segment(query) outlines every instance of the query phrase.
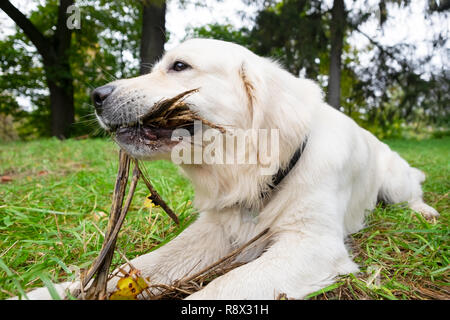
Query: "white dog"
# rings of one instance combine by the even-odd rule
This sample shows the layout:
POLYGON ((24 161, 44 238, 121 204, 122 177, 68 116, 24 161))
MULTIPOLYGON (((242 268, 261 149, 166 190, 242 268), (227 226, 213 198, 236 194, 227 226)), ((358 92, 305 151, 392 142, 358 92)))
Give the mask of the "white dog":
MULTIPOLYGON (((283 170, 281 179, 272 190, 275 175, 261 175, 261 164, 182 164, 181 168, 191 180, 195 189, 195 205, 200 211, 199 218, 176 238, 161 248, 132 260, 132 264, 154 283, 168 283, 204 268, 245 243, 266 228, 270 227, 270 236, 239 258, 247 263, 214 280, 187 299, 273 299, 283 292, 290 298, 303 298, 308 294, 333 283, 336 276, 359 271, 343 241, 346 236, 361 229, 367 212, 373 209, 379 199, 389 203, 407 203, 409 207, 427 217, 439 216, 435 210, 423 202, 421 186, 425 176, 348 117, 325 103, 320 88, 312 81, 295 77, 284 70, 275 62, 258 56, 238 45, 215 40, 193 39, 166 53, 149 74, 131 79, 119 80, 95 90, 93 95, 99 122, 106 130, 116 132, 116 141, 132 156, 143 159, 169 159, 175 143, 169 139, 171 128, 147 128, 139 122, 143 115, 148 114, 156 103, 192 89, 199 89, 184 101, 204 119, 227 128, 254 129, 279 129, 279 151, 278 160, 283 170)), ((30 298, 49 298, 47 290, 42 288, 28 294, 30 298)), ((248 141, 248 148, 258 149, 258 145, 248 141)), ((68 283, 57 286, 62 294, 68 283)), ((115 281, 110 281, 109 290, 114 290, 115 281)))

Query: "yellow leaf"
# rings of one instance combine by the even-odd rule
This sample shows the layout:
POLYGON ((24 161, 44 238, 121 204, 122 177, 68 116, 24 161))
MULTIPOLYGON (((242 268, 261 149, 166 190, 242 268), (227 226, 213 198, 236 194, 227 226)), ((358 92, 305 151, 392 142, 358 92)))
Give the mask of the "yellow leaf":
POLYGON ((131 272, 129 276, 124 277, 119 280, 116 286, 117 290, 110 296, 109 300, 136 300, 138 295, 142 293, 148 286, 144 279, 135 274, 138 272, 131 272), (135 280, 132 275, 136 275, 136 276, 135 280))
POLYGON ((151 199, 151 194, 150 194, 145 198, 144 203, 144 207, 151 209, 151 208, 156 207, 160 207, 157 205, 155 205, 151 199))
POLYGON ((147 288, 148 288, 147 282, 141 277, 138 277, 136 281, 137 284, 141 290, 141 292, 147 288))

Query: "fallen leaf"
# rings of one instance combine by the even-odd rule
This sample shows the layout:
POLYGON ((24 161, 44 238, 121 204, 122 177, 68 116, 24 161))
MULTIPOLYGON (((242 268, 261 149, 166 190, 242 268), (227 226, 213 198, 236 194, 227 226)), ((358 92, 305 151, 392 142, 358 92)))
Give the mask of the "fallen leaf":
POLYGON ((144 201, 144 207, 145 207, 150 209, 155 207, 156 208, 160 207, 159 206, 154 204, 152 200, 151 199, 152 194, 151 196, 151 194, 147 196, 144 201))
POLYGON ((119 280, 116 286, 117 290, 110 295, 109 300, 137 300, 137 296, 143 292, 144 290, 148 288, 148 284, 146 282, 142 277, 138 276, 137 272, 132 271, 129 275, 124 277, 119 280))
POLYGON ((76 140, 84 140, 89 138, 89 134, 84 134, 86 135, 82 135, 74 138, 76 140))
POLYGON ((11 176, 5 175, 3 176, 1 176, 0 179, 1 182, 9 182, 13 181, 13 178, 11 176))
POLYGON ((95 211, 94 214, 94 220, 97 221, 101 220, 102 218, 107 217, 107 214, 105 212, 99 211, 95 211))

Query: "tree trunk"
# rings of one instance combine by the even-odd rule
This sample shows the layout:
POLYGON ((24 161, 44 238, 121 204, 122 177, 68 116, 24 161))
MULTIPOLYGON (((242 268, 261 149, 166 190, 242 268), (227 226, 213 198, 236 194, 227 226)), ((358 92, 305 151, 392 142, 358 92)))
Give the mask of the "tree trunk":
MULTIPOLYGON (((74 91, 71 79, 56 79, 47 73, 47 83, 49 88, 50 94, 51 122, 51 135, 61 139, 67 138, 70 134, 71 129, 74 122, 74 118, 75 114, 74 109, 74 91)), ((70 69, 58 67, 58 72, 63 73, 70 72, 70 69)), ((56 67, 52 67, 52 69, 56 69, 56 67)))
POLYGON ((164 51, 164 44, 166 40, 165 29, 166 0, 143 0, 143 17, 141 41, 140 54, 141 61, 140 74, 145 74, 149 72, 152 66, 157 60, 161 58, 164 51))
POLYGON ((331 32, 331 41, 330 64, 328 87, 328 103, 338 110, 340 106, 341 90, 341 60, 344 37, 345 29, 345 9, 344 0, 334 0, 332 9, 331 32))
POLYGON ((47 37, 38 30, 29 19, 8 1, 1 0, 0 7, 24 32, 36 48, 39 53, 42 57, 50 95, 51 125, 51 134, 61 139, 67 138, 70 134, 71 127, 74 122, 74 113, 73 80, 69 60, 72 30, 68 29, 67 24, 67 8, 74 4, 74 0, 60 0, 59 3, 57 24, 53 37, 47 37))
POLYGON ((55 35, 51 40, 53 45, 53 53, 51 61, 52 63, 47 70, 54 70, 54 72, 46 72, 47 80, 50 91, 50 95, 52 118, 51 135, 63 139, 69 137, 75 117, 73 78, 70 65, 70 50, 71 46, 72 30, 67 27, 67 8, 73 4, 75 0, 60 0, 57 25, 55 35))

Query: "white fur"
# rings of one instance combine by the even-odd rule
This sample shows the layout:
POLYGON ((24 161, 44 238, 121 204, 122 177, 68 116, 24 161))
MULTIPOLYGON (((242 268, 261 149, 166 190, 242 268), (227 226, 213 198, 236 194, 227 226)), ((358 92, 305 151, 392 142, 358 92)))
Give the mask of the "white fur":
MULTIPOLYGON (((115 82, 123 96, 133 90, 141 92, 153 103, 164 97, 172 97, 186 90, 200 88, 199 92, 187 98, 202 116, 214 123, 245 129, 280 128, 280 161, 284 166, 308 135, 307 146, 299 161, 273 193, 269 202, 260 204, 258 196, 270 177, 259 175, 259 165, 183 165, 182 169, 191 179, 196 191, 195 205, 201 212, 197 220, 176 238, 161 248, 132 260, 132 264, 154 283, 168 283, 207 266, 243 244, 269 226, 270 238, 239 259, 249 262, 216 279, 187 299, 275 299, 281 292, 292 298, 300 298, 333 282, 337 275, 358 272, 358 267, 350 257, 344 242, 346 236, 361 229, 367 212, 373 209, 378 197, 390 203, 406 202, 413 209, 428 217, 439 214, 423 202, 420 184, 424 179, 423 173, 411 167, 402 158, 344 114, 327 105, 318 86, 312 81, 295 77, 270 60, 260 57, 237 45, 214 40, 193 39, 168 52, 148 75, 115 82), (242 206, 235 203, 261 208, 256 220, 246 219, 241 212, 242 206), (192 69, 177 73, 167 71, 176 59, 190 64, 192 69), (242 80, 251 83, 250 97, 242 80)), ((128 146, 122 146, 137 156, 151 159, 169 157, 166 155, 156 155, 128 146)), ((32 298, 49 298, 48 294, 42 290, 32 298)), ((116 279, 109 284, 109 291, 114 289, 116 279)), ((146 109, 140 106, 139 112, 146 109)))

